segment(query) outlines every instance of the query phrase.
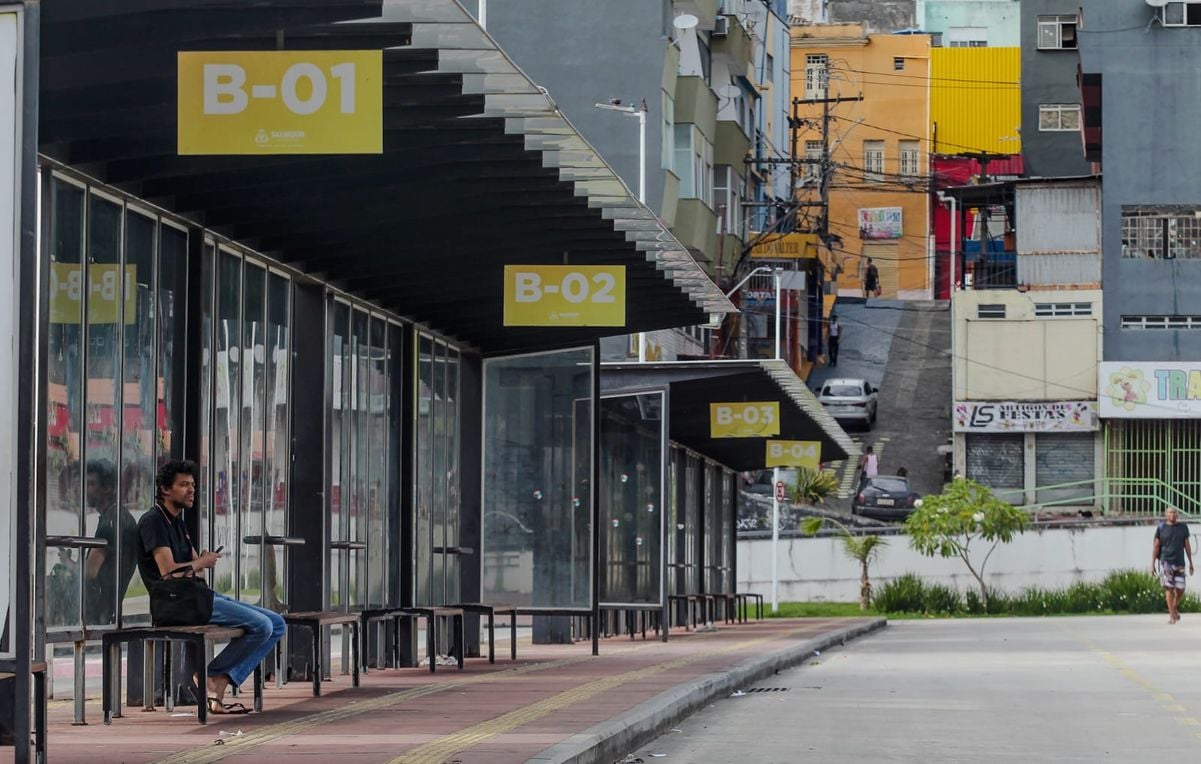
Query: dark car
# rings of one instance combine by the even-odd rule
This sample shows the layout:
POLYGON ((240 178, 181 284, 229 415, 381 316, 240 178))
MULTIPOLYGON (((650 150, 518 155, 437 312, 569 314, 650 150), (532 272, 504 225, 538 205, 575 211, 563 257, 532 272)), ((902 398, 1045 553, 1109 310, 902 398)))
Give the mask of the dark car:
POLYGON ((852 514, 879 519, 904 519, 917 507, 921 507, 921 498, 911 487, 907 477, 899 476, 874 476, 864 478, 852 500, 852 514))

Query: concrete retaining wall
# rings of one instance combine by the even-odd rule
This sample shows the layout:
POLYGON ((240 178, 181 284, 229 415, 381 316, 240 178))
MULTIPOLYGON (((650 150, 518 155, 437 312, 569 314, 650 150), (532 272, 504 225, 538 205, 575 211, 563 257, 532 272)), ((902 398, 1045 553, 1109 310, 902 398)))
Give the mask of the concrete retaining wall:
MULTIPOLYGON (((1115 569, 1149 568, 1155 522, 1139 525, 1050 528, 1027 531, 1010 544, 999 546, 987 565, 986 577, 990 586, 1012 593, 1029 586, 1062 587, 1078 581, 1097 581, 1115 569)), ((859 566, 845 556, 839 537, 781 538, 779 553, 780 579, 780 601, 857 601, 859 566)), ((942 583, 963 590, 976 584, 959 559, 930 559, 912 550, 905 535, 887 535, 888 544, 870 570, 875 588, 889 579, 913 571, 929 581, 942 583)), ((738 591, 759 592, 770 598, 771 562, 771 539, 739 540, 737 547, 738 591)), ((1195 535, 1201 526, 1192 526, 1195 535)))

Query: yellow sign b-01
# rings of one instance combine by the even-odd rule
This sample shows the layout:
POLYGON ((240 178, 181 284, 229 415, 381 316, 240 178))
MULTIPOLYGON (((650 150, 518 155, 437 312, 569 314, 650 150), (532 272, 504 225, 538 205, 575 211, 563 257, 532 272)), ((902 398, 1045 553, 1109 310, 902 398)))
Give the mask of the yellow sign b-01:
POLYGON ((821 461, 821 443, 816 441, 794 441, 774 440, 767 442, 765 467, 769 468, 780 467, 799 467, 815 471, 819 469, 821 461))
POLYGON ((504 269, 504 295, 503 326, 559 326, 568 327, 591 326, 626 326, 626 266, 532 266, 506 265, 504 269))
POLYGON ((711 403, 711 438, 721 438, 769 437, 780 434, 780 411, 778 402, 738 402, 734 403, 711 403))
POLYGON ((186 155, 382 154, 382 51, 367 51, 329 51, 179 52, 178 57, 178 154, 186 155))

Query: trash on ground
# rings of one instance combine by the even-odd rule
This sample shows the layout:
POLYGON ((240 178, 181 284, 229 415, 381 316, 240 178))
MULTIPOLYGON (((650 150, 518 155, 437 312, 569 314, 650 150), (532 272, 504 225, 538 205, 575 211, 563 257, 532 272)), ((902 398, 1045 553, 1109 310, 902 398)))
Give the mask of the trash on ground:
POLYGON ((648 755, 654 758, 662 758, 667 756, 667 754, 663 753, 651 753, 648 755))
POLYGON ((741 697, 746 695, 747 693, 741 690, 738 690, 733 693, 730 697, 741 697))
POLYGON ((219 737, 242 737, 244 733, 240 729, 235 732, 231 732, 224 730, 219 731, 219 737))
POLYGON ((171 714, 171 718, 179 718, 192 717, 196 714, 192 712, 182 712, 180 713, 175 713, 171 714))

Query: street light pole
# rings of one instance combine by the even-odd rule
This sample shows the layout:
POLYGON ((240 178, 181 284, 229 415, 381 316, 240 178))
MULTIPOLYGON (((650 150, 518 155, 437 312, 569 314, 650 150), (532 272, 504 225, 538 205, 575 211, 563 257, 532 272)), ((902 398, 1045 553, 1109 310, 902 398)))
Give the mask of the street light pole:
MULTIPOLYGON (((638 199, 640 203, 646 205, 646 125, 647 107, 644 99, 640 108, 631 105, 627 106, 622 106, 619 99, 614 99, 609 103, 605 104, 599 103, 594 104, 595 108, 608 111, 613 111, 630 116, 637 116, 639 123, 639 162, 638 185, 638 199)), ((647 359, 647 332, 639 332, 638 347, 638 363, 645 363, 647 359)))

